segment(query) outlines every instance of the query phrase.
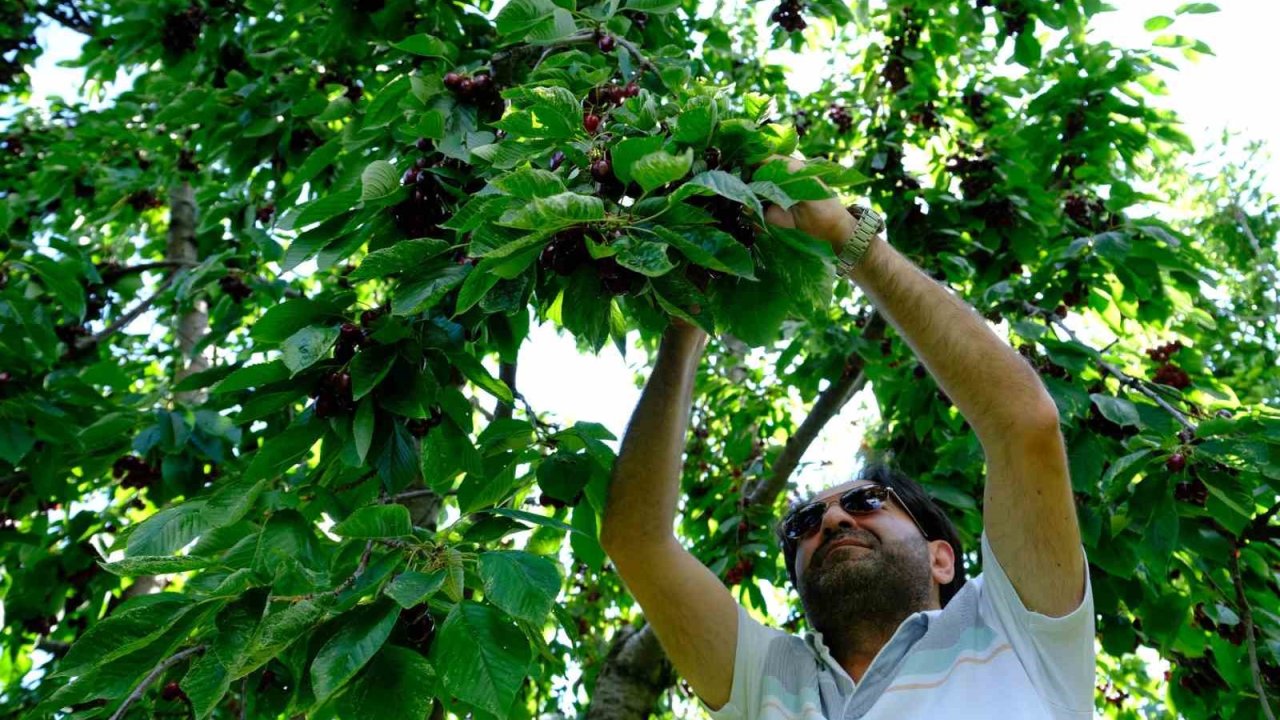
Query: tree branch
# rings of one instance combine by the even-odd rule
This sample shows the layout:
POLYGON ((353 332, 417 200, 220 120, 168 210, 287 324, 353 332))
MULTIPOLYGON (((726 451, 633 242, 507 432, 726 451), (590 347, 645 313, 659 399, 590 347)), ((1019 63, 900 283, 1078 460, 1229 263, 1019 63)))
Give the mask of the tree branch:
POLYGON ((1079 340, 1078 336, 1059 318, 1051 311, 1046 310, 1028 302, 1024 302, 1024 308, 1031 314, 1044 316, 1050 324, 1060 328, 1074 341, 1087 348, 1093 353, 1097 362, 1101 368, 1119 380, 1121 385, 1130 387, 1147 397, 1171 414, 1181 425, 1194 432, 1196 426, 1189 421, 1186 416, 1146 386, 1146 382, 1127 374, 1111 365, 1102 359, 1100 352, 1079 340))
POLYGON ((180 652, 160 662, 133 691, 111 717, 110 720, 119 720, 123 718, 129 706, 138 700, 150 685, 169 668, 190 656, 205 651, 205 645, 198 645, 180 652))
MULTIPOLYGON (((1268 524, 1270 520, 1280 512, 1280 503, 1277 503, 1260 515, 1256 516, 1243 534, 1243 537, 1251 539, 1264 539, 1268 534, 1268 524)), ((1280 526, 1275 530, 1280 531, 1280 526)))
POLYGON ((140 302, 109 326, 95 335, 78 339, 76 343, 76 350, 84 350, 101 342, 126 326, 151 307, 177 278, 177 273, 171 273, 161 281, 152 295, 140 302))
POLYGON ((81 13, 71 0, 53 0, 40 5, 37 9, 67 28, 91 37, 94 36, 94 29, 91 23, 81 13))
POLYGON ((195 267, 199 263, 176 260, 165 260, 138 264, 130 266, 111 267, 100 273, 104 283, 109 284, 127 275, 159 269, 170 269, 190 267, 195 267))
MULTIPOLYGON (((509 387, 514 394, 516 391, 517 362, 508 363, 502 362, 499 367, 499 379, 509 387)), ((500 419, 511 419, 514 409, 514 403, 499 402, 495 410, 495 418, 500 419)))
POLYGON ((1230 556, 1230 570, 1235 589, 1236 600, 1245 629, 1247 648, 1254 688, 1258 695, 1264 713, 1269 720, 1275 720, 1275 716, 1271 708, 1261 677, 1261 671, 1257 656, 1256 638, 1254 632, 1254 622, 1251 608, 1245 596, 1244 587, 1239 565, 1239 558, 1240 548, 1237 544, 1230 556))

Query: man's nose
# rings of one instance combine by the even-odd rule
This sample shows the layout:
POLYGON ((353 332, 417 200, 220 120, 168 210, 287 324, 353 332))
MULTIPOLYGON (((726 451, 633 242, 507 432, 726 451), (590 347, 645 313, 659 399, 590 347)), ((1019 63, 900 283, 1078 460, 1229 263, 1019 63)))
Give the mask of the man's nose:
POLYGON ((827 510, 823 517, 822 530, 824 537, 847 533, 850 528, 862 529, 861 521, 866 517, 851 514, 846 511, 837 503, 833 503, 827 510))

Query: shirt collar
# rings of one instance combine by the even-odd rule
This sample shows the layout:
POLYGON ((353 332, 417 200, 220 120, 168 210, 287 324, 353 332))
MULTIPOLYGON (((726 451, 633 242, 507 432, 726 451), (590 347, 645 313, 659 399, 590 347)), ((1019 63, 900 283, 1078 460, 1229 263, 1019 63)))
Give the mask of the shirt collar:
MULTIPOLYGON (((914 613, 902 621, 888 642, 877 654, 868 668, 869 672, 882 657, 886 656, 886 651, 893 652, 898 651, 897 645, 906 644, 900 651, 904 652, 925 634, 933 617, 941 614, 942 610, 927 610, 914 613)), ((814 652, 832 672, 844 693, 851 693, 856 684, 843 667, 832 655, 821 632, 812 629, 806 632, 805 640, 814 652)))

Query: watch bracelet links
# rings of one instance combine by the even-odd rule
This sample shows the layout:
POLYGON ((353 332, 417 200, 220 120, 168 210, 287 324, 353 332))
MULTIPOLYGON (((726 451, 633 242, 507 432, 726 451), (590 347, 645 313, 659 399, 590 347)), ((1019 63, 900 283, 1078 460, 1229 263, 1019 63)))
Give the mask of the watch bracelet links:
POLYGON ((847 240, 841 252, 837 258, 837 269, 840 275, 847 277, 852 270, 866 253, 872 238, 886 228, 883 218, 873 210, 857 206, 848 206, 847 209, 855 219, 856 223, 852 236, 847 240))

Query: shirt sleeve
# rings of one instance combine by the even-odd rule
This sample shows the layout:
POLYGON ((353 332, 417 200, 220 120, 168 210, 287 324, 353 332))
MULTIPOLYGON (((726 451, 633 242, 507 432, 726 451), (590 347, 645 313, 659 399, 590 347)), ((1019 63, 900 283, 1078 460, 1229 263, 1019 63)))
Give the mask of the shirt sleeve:
POLYGON ((737 643, 735 654, 731 693, 729 701, 717 710, 713 710, 703 701, 699 700, 713 720, 747 720, 759 716, 762 700, 764 667, 769 646, 776 637, 786 637, 786 633, 766 626, 754 619, 740 603, 738 609, 737 643))
POLYGON ((1095 648, 1095 615, 1087 559, 1084 565, 1085 583, 1084 597, 1079 606, 1066 616, 1055 618, 1027 609, 998 561, 984 532, 981 539, 983 581, 980 605, 982 613, 1001 627, 1036 688, 1047 703, 1066 712, 1092 714, 1096 667, 1095 648))

